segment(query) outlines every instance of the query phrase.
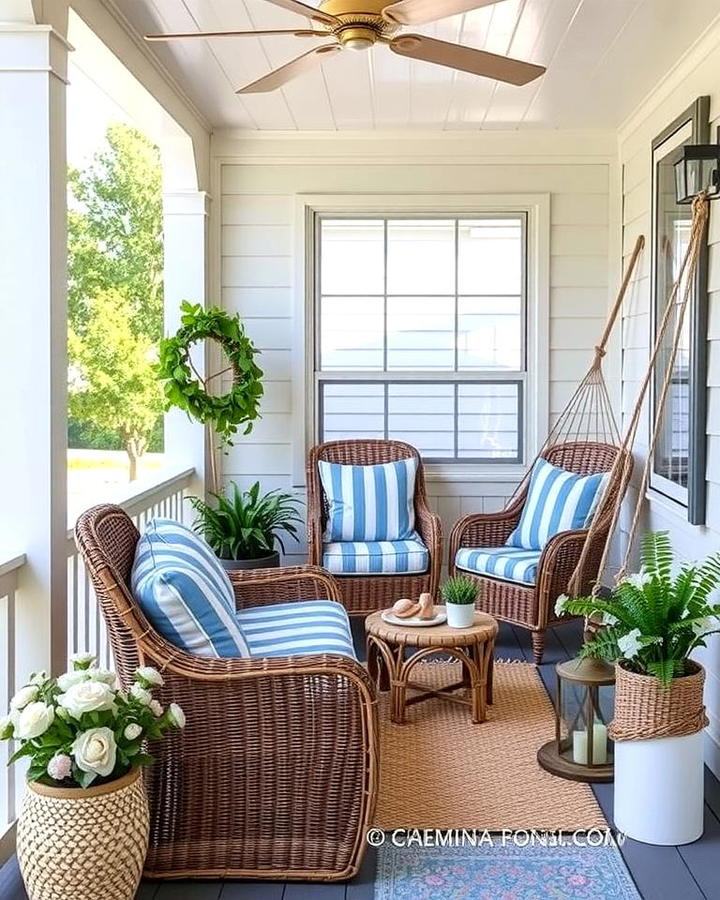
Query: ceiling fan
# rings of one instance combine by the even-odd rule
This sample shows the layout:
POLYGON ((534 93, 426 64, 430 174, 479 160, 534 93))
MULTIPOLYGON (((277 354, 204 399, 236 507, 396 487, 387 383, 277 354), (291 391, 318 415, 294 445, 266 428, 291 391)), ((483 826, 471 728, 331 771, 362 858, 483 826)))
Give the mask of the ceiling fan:
POLYGON ((341 50, 368 50, 377 43, 384 43, 397 55, 444 66, 516 85, 525 85, 545 73, 545 67, 417 34, 401 33, 401 26, 421 25, 497 3, 502 0, 402 0, 388 5, 388 0, 323 0, 318 9, 297 0, 267 0, 275 5, 310 19, 314 27, 305 29, 174 33, 145 35, 147 41, 166 41, 197 38, 236 37, 260 37, 280 35, 291 35, 302 38, 332 38, 332 42, 320 45, 237 91, 241 94, 268 92, 279 88, 291 80, 318 65, 327 57, 341 50))

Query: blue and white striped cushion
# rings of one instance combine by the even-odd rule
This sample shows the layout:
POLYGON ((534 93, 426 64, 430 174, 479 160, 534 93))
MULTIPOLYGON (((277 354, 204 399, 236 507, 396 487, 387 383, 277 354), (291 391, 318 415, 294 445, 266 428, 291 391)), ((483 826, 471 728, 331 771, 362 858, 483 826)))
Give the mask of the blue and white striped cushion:
POLYGON ((207 544, 189 528, 173 520, 158 517, 150 522, 138 543, 131 575, 131 587, 136 600, 155 629, 172 644, 194 655, 219 658, 249 657, 249 649, 236 617, 234 593, 228 576, 207 544))
POLYGON ((361 575, 421 573, 427 571, 429 564, 429 552, 417 534, 413 532, 409 539, 398 541, 357 542, 334 542, 323 544, 323 566, 332 573, 338 575, 361 575))
POLYGON ((552 465, 544 459, 539 459, 533 468, 527 496, 518 526, 508 539, 507 545, 532 550, 542 550, 552 536, 561 532, 584 528, 589 524, 604 492, 608 477, 608 473, 581 476, 552 465))
POLYGON ((483 548, 479 549, 463 548, 458 551, 455 562, 457 568, 462 570, 525 584, 534 584, 536 577, 541 551, 515 549, 505 546, 496 548, 483 548))
POLYGON ((338 603, 324 600, 287 603, 242 610, 237 613, 238 620, 246 637, 252 657, 296 656, 323 653, 336 653, 356 659, 347 611, 338 603))
POLYGON ((319 473, 328 504, 328 519, 323 540, 329 542, 356 541, 388 541, 403 540, 411 537, 415 527, 414 498, 417 463, 413 457, 391 463, 373 466, 349 466, 319 461, 319 473))

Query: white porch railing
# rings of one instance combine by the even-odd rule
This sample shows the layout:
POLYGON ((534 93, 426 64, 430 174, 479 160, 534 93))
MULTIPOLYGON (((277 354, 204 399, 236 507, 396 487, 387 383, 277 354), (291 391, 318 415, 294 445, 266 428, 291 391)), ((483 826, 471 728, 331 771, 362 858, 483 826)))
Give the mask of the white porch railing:
MULTIPOLYGON (((99 666, 113 668, 112 655, 105 628, 90 581, 75 546, 73 531, 67 533, 68 621, 67 654, 88 650, 96 654, 99 666)), ((22 593, 18 591, 18 574, 27 561, 24 554, 0 562, 0 715, 4 715, 18 686, 18 679, 28 675, 21 656, 23 645, 31 636, 18 634, 15 619, 16 605, 22 602, 22 593)), ((184 501, 194 473, 194 469, 187 469, 150 486, 119 504, 142 531, 149 518, 164 516, 182 521, 186 518, 184 501)), ((13 827, 24 780, 22 766, 7 767, 7 762, 14 749, 12 742, 0 742, 0 865, 13 851, 13 827)))
MULTIPOLYGON (((15 620, 16 595, 18 583, 18 572, 26 562, 25 555, 19 555, 0 564, 0 715, 4 715, 8 708, 10 699, 16 690, 17 664, 16 654, 17 640, 15 620)), ((0 861, 7 855, 7 848, 11 839, 11 826, 15 819, 17 795, 16 786, 19 774, 14 767, 8 767, 8 761, 15 748, 11 742, 2 741, 0 745, 0 861)))
MULTIPOLYGON (((99 667, 112 668, 112 654, 103 620, 88 575, 76 549, 73 530, 68 530, 68 656, 81 651, 93 652, 97 658, 99 667)), ((194 469, 187 469, 151 486, 119 504, 133 520, 141 532, 152 517, 161 516, 183 521, 185 517, 184 499, 194 473, 194 469)))

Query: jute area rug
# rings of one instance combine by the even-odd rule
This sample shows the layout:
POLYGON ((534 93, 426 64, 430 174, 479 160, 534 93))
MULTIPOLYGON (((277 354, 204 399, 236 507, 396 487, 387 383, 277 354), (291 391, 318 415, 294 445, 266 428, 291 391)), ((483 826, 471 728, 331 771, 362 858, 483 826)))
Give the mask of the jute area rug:
MULTIPOLYGON (((433 698, 408 708, 405 725, 391 724, 387 708, 387 694, 380 694, 380 784, 375 826, 388 830, 399 828, 476 829, 495 831, 510 829, 567 830, 601 828, 608 826, 589 785, 563 780, 542 770, 536 760, 537 749, 554 735, 553 707, 533 664, 495 662, 494 702, 484 723, 472 725, 466 707, 433 698)), ((459 679, 458 663, 450 662, 419 663, 414 673, 416 679, 435 687, 459 679)))

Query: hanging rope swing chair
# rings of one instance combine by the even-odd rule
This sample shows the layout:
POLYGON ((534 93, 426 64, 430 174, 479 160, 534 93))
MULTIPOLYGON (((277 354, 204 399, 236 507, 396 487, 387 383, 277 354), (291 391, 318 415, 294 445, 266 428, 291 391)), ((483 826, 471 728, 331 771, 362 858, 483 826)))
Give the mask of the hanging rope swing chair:
MULTIPOLYGON (((701 247, 705 241, 709 215, 709 199, 704 191, 694 199, 689 243, 658 328, 656 337, 634 407, 630 411, 621 448, 630 454, 635 444, 647 395, 662 354, 665 366, 655 408, 656 412, 649 424, 649 438, 644 461, 621 564, 615 575, 615 584, 627 576, 641 519, 656 447, 663 427, 667 399, 672 385, 675 365, 682 342, 686 314, 691 301, 701 247), (668 355, 664 356, 667 336, 670 332, 673 316, 675 323, 668 355)), ((600 579, 605 569, 610 551, 610 543, 619 519, 623 497, 615 497, 612 505, 609 530, 596 579, 591 591, 592 596, 598 596, 602 588, 600 579)), ((569 596, 578 596, 581 592, 584 551, 569 584, 569 596)), ((593 520, 588 531, 588 544, 594 538, 599 526, 593 520)))
POLYGON ((502 512, 490 514, 472 514, 461 519, 452 531, 450 539, 450 572, 455 575, 457 554, 462 549, 503 548, 520 520, 535 463, 542 459, 557 467, 584 476, 609 472, 603 496, 594 515, 592 536, 586 529, 563 532, 549 539, 539 559, 533 584, 529 584, 462 570, 463 575, 476 581, 480 590, 482 609, 496 618, 531 630, 534 656, 538 664, 542 661, 546 629, 560 622, 554 613, 555 601, 560 594, 567 593, 571 579, 575 578, 575 589, 589 593, 597 576, 609 535, 615 504, 622 501, 632 470, 632 455, 622 441, 603 370, 608 344, 623 307, 623 303, 644 246, 644 237, 637 240, 617 296, 588 370, 555 422, 541 448, 502 512))
POLYGON ((533 467, 539 458, 579 475, 607 473, 605 488, 589 527, 551 536, 541 553, 533 584, 523 584, 491 576, 462 572, 480 583, 482 609, 499 619, 531 629, 535 662, 542 663, 546 629, 568 619, 555 614, 555 602, 562 593, 571 596, 598 595, 620 513, 633 468, 633 450, 650 386, 674 318, 675 325, 657 404, 658 413, 651 423, 648 446, 623 558, 615 578, 616 582, 626 576, 642 512, 654 451, 661 431, 665 406, 682 337, 683 327, 708 219, 708 198, 703 193, 694 200, 690 241, 659 326, 643 380, 621 437, 603 371, 603 359, 645 242, 642 236, 637 239, 619 292, 590 367, 556 421, 536 459, 501 513, 467 515, 456 524, 450 538, 450 572, 455 574, 457 552, 463 548, 503 548, 521 518, 533 467))

